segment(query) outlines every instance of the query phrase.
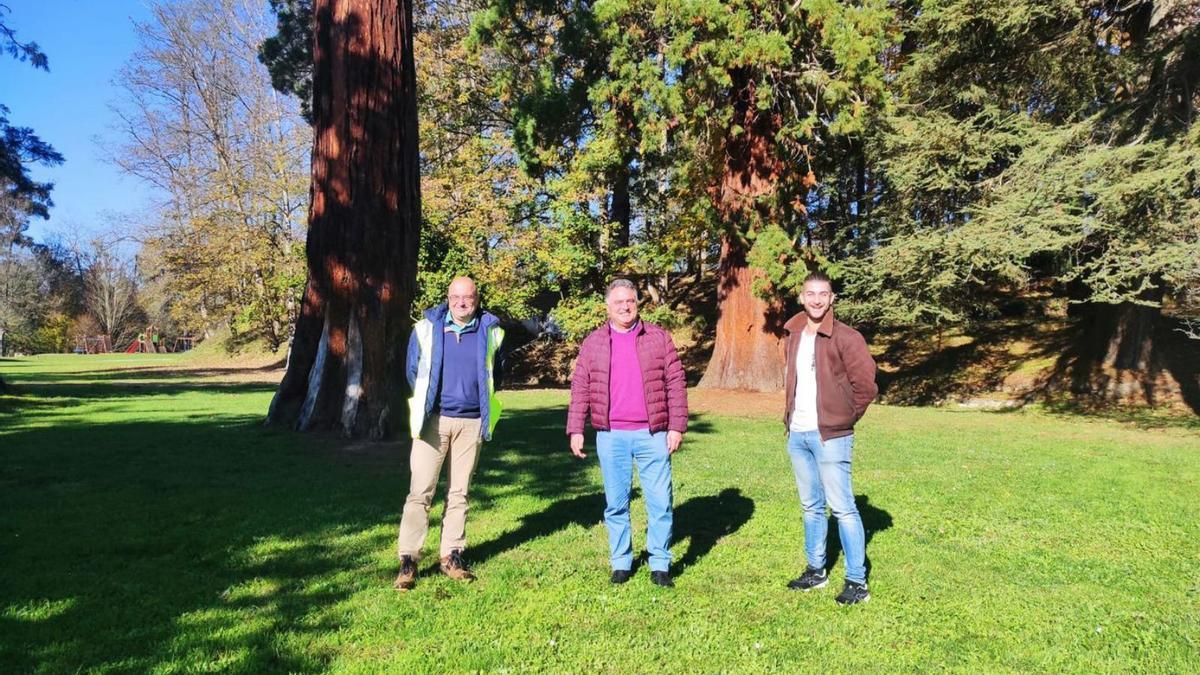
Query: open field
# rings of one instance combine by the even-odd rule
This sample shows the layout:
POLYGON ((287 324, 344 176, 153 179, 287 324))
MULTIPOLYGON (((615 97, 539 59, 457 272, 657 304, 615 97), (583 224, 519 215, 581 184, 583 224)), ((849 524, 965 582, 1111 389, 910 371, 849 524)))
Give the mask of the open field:
MULTIPOLYGON (((869 412, 857 436, 855 490, 868 531, 873 600, 853 609, 834 605, 843 566, 835 554, 830 587, 804 595, 784 587, 803 568, 800 511, 773 398, 700 391, 690 433, 675 461, 676 589, 653 588, 645 568, 623 588, 608 585, 601 481, 593 452, 581 463, 565 451, 563 391, 505 391, 506 416, 485 452, 473 490, 468 559, 481 579, 458 585, 435 573, 432 553, 414 592, 393 592, 395 534, 406 485, 406 446, 297 435, 260 426, 279 372, 277 363, 203 361, 180 355, 0 359, 0 374, 16 391, 0 400, 0 671, 188 672, 545 670, 614 672, 1016 670, 1196 672, 1200 664, 1200 430, 1188 422, 1162 428, 1030 411, 991 412, 876 406, 869 412)), ((437 539, 440 501, 435 503, 429 543, 437 539)), ((635 547, 644 519, 635 500, 635 547)))

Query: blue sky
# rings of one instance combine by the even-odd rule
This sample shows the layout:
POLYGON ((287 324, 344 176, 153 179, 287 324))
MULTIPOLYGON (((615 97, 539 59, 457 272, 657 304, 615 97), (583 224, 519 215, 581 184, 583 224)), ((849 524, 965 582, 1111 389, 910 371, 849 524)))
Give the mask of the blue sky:
POLYGON ((107 106, 119 96, 111 81, 137 46, 132 21, 145 21, 150 16, 145 0, 0 0, 9 10, 4 20, 22 42, 35 41, 49 58, 49 73, 0 53, 0 101, 10 109, 10 124, 30 127, 64 156, 66 161, 58 167, 35 167, 32 172, 37 180, 55 182, 52 198, 55 204, 48 221, 34 218, 28 233, 41 242, 50 233, 71 226, 90 232, 106 228, 106 215, 140 210, 152 195, 152 189, 136 178, 126 176, 104 159, 95 138, 114 138, 111 115, 107 106))

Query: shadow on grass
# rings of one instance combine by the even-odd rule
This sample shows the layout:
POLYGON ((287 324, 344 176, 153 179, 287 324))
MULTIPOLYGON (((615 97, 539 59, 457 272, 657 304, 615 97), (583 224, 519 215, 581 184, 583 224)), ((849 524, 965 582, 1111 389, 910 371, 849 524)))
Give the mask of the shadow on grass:
POLYGON ((689 413, 687 435, 706 435, 714 432, 713 424, 710 420, 706 419, 704 414, 693 412, 689 413))
POLYGON ((392 520, 396 502, 397 477, 343 470, 324 459, 309 440, 260 428, 257 417, 226 415, 193 422, 59 423, 49 427, 17 430, 5 436, 0 481, 0 538, 5 542, 0 613, 0 671, 104 669, 146 671, 156 667, 185 670, 216 663, 244 671, 320 669, 325 665, 311 653, 291 649, 277 639, 281 633, 299 638, 330 629, 327 609, 344 599, 363 583, 328 582, 342 570, 362 570, 370 581, 372 561, 385 540, 361 541, 350 536, 392 520))
MULTIPOLYGON (((1036 404, 1045 412, 1066 420, 1075 420, 1079 419, 1111 421, 1146 430, 1173 429, 1192 430, 1200 431, 1200 415, 1159 408, 1111 405, 1099 408, 1067 400, 1048 400, 1036 404)), ((1023 407, 1010 407, 986 412, 998 415, 1009 415, 1022 413, 1023 407)))
MULTIPOLYGON (((38 425, 7 430, 0 445, 0 672, 103 670, 192 670, 212 667, 245 672, 323 670, 332 651, 305 647, 336 631, 344 620, 337 607, 355 594, 390 587, 394 538, 407 485, 408 443, 376 443, 369 452, 390 458, 384 468, 358 461, 342 440, 262 428, 260 415, 219 414, 186 409, 170 419, 137 419, 152 409, 169 409, 170 402, 146 401, 145 395, 181 395, 202 390, 235 396, 272 390, 262 383, 206 384, 180 382, 30 382, 13 401, 19 419, 36 416, 38 425), (64 408, 87 402, 88 419, 79 419, 64 408)), ((485 445, 473 489, 472 506, 476 514, 518 494, 554 500, 550 507, 515 517, 514 528, 495 539, 472 545, 470 562, 483 562, 575 523, 590 527, 601 523, 604 501, 591 476, 593 461, 577 461, 567 450, 564 406, 507 410, 494 441, 485 445)), ((680 539, 691 538, 680 564, 693 564, 710 551, 723 532, 735 530, 751 516, 753 505, 733 490, 692 500, 679 507, 680 539)), ((696 418, 693 432, 712 433, 712 423, 696 418)), ((444 480, 435 500, 444 500, 444 480)))
POLYGON ((30 396, 23 396, 21 392, 0 396, 0 428, 3 428, 6 416, 14 416, 21 413, 30 413, 42 411, 54 411, 80 405, 81 401, 77 399, 35 398, 30 396))
MULTIPOLYGON (((36 411, 54 424, 11 430, 0 443, 0 659, 0 672, 100 670, 191 670, 212 667, 245 672, 323 670, 327 652, 303 647, 334 632, 343 621, 336 607, 355 593, 390 587, 395 533, 407 484, 407 443, 377 444, 380 452, 397 456, 385 472, 346 457, 336 440, 261 428, 259 415, 212 415, 167 421, 126 421, 145 408, 145 400, 132 407, 127 396, 145 392, 141 386, 91 385, 40 385, 40 389, 105 400, 92 403, 129 416, 113 424, 55 418, 54 405, 36 411)), ((474 505, 482 507, 511 493, 564 496, 566 510, 525 517, 516 532, 480 548, 491 557, 523 543, 535 532, 557 530, 563 513, 601 515, 585 464, 566 453, 561 409, 514 410, 504 418, 496 442, 485 447, 474 505)), ((221 390, 233 393, 262 390, 262 385, 231 385, 221 390)), ((152 385, 158 393, 185 393, 188 386, 152 385)))
POLYGON ((712 550, 720 539, 735 532, 751 519, 755 509, 753 500, 745 496, 736 488, 726 488, 716 495, 694 497, 674 509, 674 542, 688 540, 688 547, 671 567, 671 575, 681 576, 712 550))
POLYGON ((482 563, 500 554, 520 547, 536 539, 550 535, 573 525, 587 528, 595 525, 602 519, 605 501, 603 492, 595 492, 555 501, 543 510, 522 516, 518 527, 498 537, 470 548, 469 556, 472 563, 482 563))
POLYGON ((35 400, 51 407, 59 402, 66 406, 73 405, 72 399, 106 399, 119 400, 131 396, 167 396, 198 392, 237 394, 274 391, 275 385, 251 382, 239 383, 217 382, 208 383, 165 382, 119 382, 115 383, 99 382, 38 383, 23 384, 20 389, 25 404, 34 405, 35 400))
POLYGON ((494 500, 510 493, 518 486, 522 494, 543 498, 574 496, 590 487, 587 478, 588 462, 577 459, 569 452, 568 439, 565 433, 566 406, 556 406, 536 409, 506 410, 498 425, 494 439, 483 446, 481 458, 472 485, 472 507, 488 507, 494 500))
POLYGON ((140 383, 44 382, 40 373, 36 380, 14 388, 5 395, 0 395, 0 431, 10 425, 11 421, 23 419, 27 414, 46 415, 99 400, 112 401, 112 405, 96 408, 92 412, 119 412, 129 407, 128 399, 132 397, 155 396, 173 396, 196 392, 227 394, 231 395, 269 392, 274 390, 274 386, 263 383, 185 383, 140 383))
POLYGON ((90 382, 110 382, 135 383, 140 380, 163 381, 185 381, 192 385, 204 384, 196 380, 249 376, 260 377, 277 371, 282 378, 282 364, 272 364, 260 368, 239 367, 203 367, 189 368, 167 367, 160 365, 153 365, 107 369, 49 372, 25 373, 18 374, 22 381, 36 382, 48 384, 85 381, 90 382))
MULTIPOLYGON (((489 541, 471 544, 467 557, 474 564, 481 563, 532 541, 575 525, 591 527, 602 522, 605 500, 603 492, 597 490, 587 472, 595 465, 594 431, 585 433, 588 442, 587 459, 581 460, 569 453, 568 438, 565 432, 566 405, 507 413, 499 425, 496 439, 485 446, 472 488, 472 508, 490 508, 495 502, 519 488, 521 494, 546 499, 559 497, 543 509, 523 515, 515 528, 489 541)), ((739 496, 723 494, 719 497, 704 498, 698 503, 679 507, 686 517, 696 516, 697 520, 714 517, 719 501, 726 499, 736 502, 739 496)), ((690 560, 696 560, 712 547, 705 537, 723 527, 719 518, 697 532, 696 552, 690 560)), ((693 413, 689 422, 689 433, 713 433, 713 424, 693 413)), ((735 503, 731 513, 743 512, 735 503)), ((677 538, 693 535, 679 532, 677 538)), ((636 489, 630 498, 636 498, 636 489)))
MULTIPOLYGON (((251 390, 273 390, 277 384, 264 380, 265 375, 278 371, 281 378, 283 361, 256 368, 242 367, 211 367, 197 368, 165 367, 165 364, 89 370, 85 369, 56 372, 24 372, 10 373, 9 392, 0 390, 0 394, 32 394, 45 397, 73 397, 91 398, 111 396, 117 390, 130 390, 142 393, 174 393, 180 389, 221 390, 232 392, 251 390), (248 376, 248 381, 231 383, 227 378, 248 376)), ((27 361, 16 365, 33 365, 27 361)))
MULTIPOLYGON (((486 507, 499 496, 505 495, 516 485, 522 486, 522 493, 541 498, 557 498, 574 499, 592 486, 587 476, 588 470, 595 465, 594 432, 589 429, 586 435, 588 459, 580 460, 569 453, 569 441, 565 431, 566 405, 534 409, 506 410, 498 426, 494 440, 484 445, 479 465, 472 483, 472 507, 486 507)), ((689 434, 708 434, 714 431, 712 422, 693 412, 689 420, 689 434)))
MULTIPOLYGON (((673 545, 677 550, 679 541, 688 540, 687 549, 671 566, 672 576, 680 576, 712 550, 720 539, 736 531, 751 519, 754 511, 754 503, 735 488, 727 488, 717 495, 695 497, 674 509, 675 527, 673 545)), ((482 563, 498 555, 574 525, 586 528, 602 524, 605 505, 604 492, 594 492, 555 501, 543 510, 523 516, 518 527, 494 539, 471 547, 470 558, 473 563, 482 563)), ((635 561, 634 571, 643 563, 647 553, 642 551, 635 561)), ((639 491, 634 489, 630 499, 636 499, 639 491)))

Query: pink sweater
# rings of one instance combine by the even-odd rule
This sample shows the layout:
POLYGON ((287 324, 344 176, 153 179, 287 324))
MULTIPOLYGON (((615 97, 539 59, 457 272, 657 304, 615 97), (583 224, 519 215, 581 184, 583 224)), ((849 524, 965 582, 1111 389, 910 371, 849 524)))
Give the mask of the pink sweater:
MULTIPOLYGON (((684 433, 687 427, 688 415, 685 373, 669 333, 654 324, 643 321, 632 331, 636 336, 637 362, 641 371, 648 426, 651 432, 672 430, 684 433)), ((597 430, 610 430, 610 378, 612 344, 610 325, 606 322, 582 342, 571 380, 571 396, 567 419, 567 434, 583 433, 587 420, 597 430)))
POLYGON ((609 411, 610 425, 613 430, 632 430, 647 429, 649 425, 641 368, 639 364, 636 343, 638 326, 634 326, 630 331, 622 333, 610 326, 611 344, 611 353, 609 377, 610 407, 609 411))

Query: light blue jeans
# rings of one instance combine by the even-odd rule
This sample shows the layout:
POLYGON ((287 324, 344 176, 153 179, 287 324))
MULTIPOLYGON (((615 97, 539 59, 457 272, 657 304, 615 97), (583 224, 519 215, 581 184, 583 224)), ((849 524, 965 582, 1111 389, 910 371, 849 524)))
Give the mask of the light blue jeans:
POLYGON ((827 517, 826 508, 827 503, 837 520, 840 539, 845 556, 845 580, 866 583, 865 552, 865 530, 854 500, 851 478, 853 435, 822 441, 817 431, 804 432, 788 432, 788 450, 794 471, 803 512, 806 556, 809 568, 824 569, 826 562, 827 517))
POLYGON ((597 436, 597 451, 604 483, 606 502, 604 517, 609 539, 611 568, 615 570, 630 570, 633 563, 630 515, 629 511, 633 472, 636 463, 647 512, 647 549, 649 553, 649 566, 652 571, 667 571, 671 561, 670 545, 673 523, 673 498, 671 465, 666 440, 667 432, 652 433, 647 429, 632 431, 598 431, 597 436))

